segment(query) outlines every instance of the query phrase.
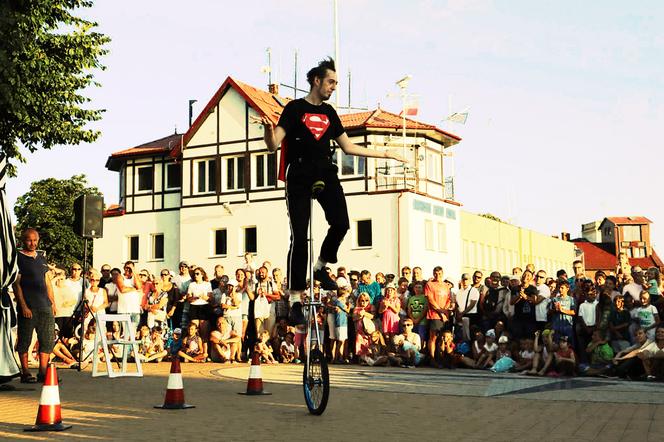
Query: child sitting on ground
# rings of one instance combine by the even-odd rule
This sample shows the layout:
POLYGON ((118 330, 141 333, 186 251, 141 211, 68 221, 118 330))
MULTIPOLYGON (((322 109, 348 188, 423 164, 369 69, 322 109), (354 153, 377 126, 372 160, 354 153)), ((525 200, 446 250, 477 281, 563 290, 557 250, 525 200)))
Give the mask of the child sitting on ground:
POLYGON ((259 334, 259 341, 255 345, 254 350, 261 358, 265 363, 270 364, 278 364, 278 361, 274 358, 272 349, 268 342, 270 337, 270 334, 266 329, 259 334))
POLYGON ((476 365, 477 368, 484 369, 493 365, 498 347, 495 341, 495 332, 492 330, 488 330, 485 337, 486 341, 478 357, 476 365))
POLYGON ((295 337, 293 332, 288 332, 285 336, 285 341, 281 342, 280 349, 280 357, 282 363, 300 363, 299 358, 299 353, 294 343, 294 339, 295 337))
POLYGON ((519 347, 518 360, 517 364, 514 369, 514 371, 521 372, 525 370, 529 370, 533 368, 534 347, 534 343, 533 339, 521 339, 519 343, 519 347))
POLYGON ((164 343, 161 326, 155 326, 151 331, 150 340, 150 344, 144 356, 144 361, 148 362, 153 361, 157 363, 162 361, 168 353, 164 347, 164 343))
POLYGON ((205 362, 207 355, 204 351, 202 340, 198 334, 198 326, 192 322, 188 328, 188 336, 183 339, 182 348, 177 354, 182 358, 184 362, 196 362, 200 363, 205 362))

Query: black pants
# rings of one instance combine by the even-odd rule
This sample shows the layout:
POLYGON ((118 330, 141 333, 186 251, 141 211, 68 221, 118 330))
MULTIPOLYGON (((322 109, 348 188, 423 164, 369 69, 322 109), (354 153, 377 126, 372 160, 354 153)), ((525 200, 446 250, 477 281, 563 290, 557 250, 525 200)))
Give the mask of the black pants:
MULTIPOLYGON (((290 290, 302 290, 306 289, 307 268, 309 263, 308 250, 308 228, 311 208, 310 203, 312 195, 311 187, 315 181, 322 180, 325 184, 323 191, 319 194, 317 199, 324 212, 329 228, 320 250, 320 257, 328 263, 337 263, 337 252, 342 241, 350 226, 344 192, 337 175, 338 168, 331 163, 320 166, 305 162, 295 161, 288 166, 287 176, 286 195, 291 231, 291 242, 288 257, 288 263, 287 278, 290 290)), ((320 223, 319 219, 313 222, 320 223)))

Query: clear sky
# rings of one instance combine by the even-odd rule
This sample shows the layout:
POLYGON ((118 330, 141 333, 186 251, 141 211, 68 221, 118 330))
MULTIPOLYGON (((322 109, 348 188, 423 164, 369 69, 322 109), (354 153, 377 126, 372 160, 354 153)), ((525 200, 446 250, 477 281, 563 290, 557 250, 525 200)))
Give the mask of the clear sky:
MULTIPOLYGON (((580 236, 581 224, 614 215, 644 215, 653 221, 653 239, 664 256, 664 213, 661 198, 664 181, 664 2, 643 0, 627 4, 623 1, 417 0, 401 1, 339 0, 340 74, 341 105, 347 104, 347 70, 352 72, 352 104, 399 112, 400 100, 386 94, 399 92, 394 81, 412 73, 409 91, 420 96, 420 120, 439 125, 448 112, 448 96, 455 111, 471 106, 467 125, 445 126, 464 138, 455 150, 456 198, 471 212, 490 212, 513 223, 548 234, 567 232, 580 236)), ((292 84, 294 50, 299 50, 299 85, 304 85, 304 72, 320 59, 334 53, 332 0, 230 1, 177 2, 169 0, 117 1, 101 1, 84 15, 98 22, 101 31, 111 37, 110 54, 104 59, 107 69, 95 77, 103 86, 89 92, 94 107, 106 109, 103 120, 95 125, 103 132, 96 144, 59 148, 28 155, 28 164, 18 167, 19 176, 7 184, 10 205, 29 188, 30 182, 48 177, 66 178, 81 172, 104 193, 107 206, 118 201, 118 175, 104 168, 108 154, 187 129, 188 99, 196 99, 195 116, 228 75, 261 88, 268 82, 260 67, 267 64, 266 47, 272 47, 273 80, 292 84)))

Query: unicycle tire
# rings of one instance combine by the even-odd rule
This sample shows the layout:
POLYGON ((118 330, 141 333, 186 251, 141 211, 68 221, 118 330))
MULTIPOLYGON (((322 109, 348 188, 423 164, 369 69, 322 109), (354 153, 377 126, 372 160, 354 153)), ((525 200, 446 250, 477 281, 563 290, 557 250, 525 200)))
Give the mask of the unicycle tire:
POLYGON ((313 349, 310 353, 310 357, 309 364, 305 363, 303 378, 303 386, 305 401, 310 413, 314 415, 321 415, 325 410, 328 402, 330 385, 329 380, 329 371, 327 361, 319 349, 313 349))

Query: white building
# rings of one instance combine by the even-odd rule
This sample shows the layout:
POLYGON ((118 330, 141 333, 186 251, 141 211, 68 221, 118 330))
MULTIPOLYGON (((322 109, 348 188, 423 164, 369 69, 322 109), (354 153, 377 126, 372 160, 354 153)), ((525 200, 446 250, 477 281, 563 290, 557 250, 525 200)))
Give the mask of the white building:
MULTIPOLYGON (((250 116, 266 115, 276 123, 287 98, 252 87, 228 77, 186 133, 173 135, 112 154, 106 167, 119 173, 120 203, 104 212, 104 237, 94 241, 94 262, 97 267, 106 262, 115 265, 130 259, 155 273, 162 268, 176 269, 179 259, 198 264, 210 272, 217 263, 223 264, 228 272, 239 266, 245 251, 256 253, 259 262, 270 260, 275 267, 285 268, 290 234, 285 202, 284 183, 276 179, 280 153, 268 154, 262 138, 262 126, 251 124, 250 116)), ((372 149, 398 149, 406 153, 411 165, 406 171, 392 161, 348 156, 337 148, 335 156, 348 204, 351 228, 340 249, 338 264, 354 269, 397 273, 402 265, 421 266, 427 275, 435 265, 443 265, 447 274, 458 275, 461 269, 460 204, 444 197, 451 192, 444 184, 443 153, 460 141, 459 137, 427 124, 407 120, 405 141, 402 136, 402 117, 379 109, 373 111, 342 115, 341 119, 351 140, 372 149)), ((319 207, 314 212, 314 235, 317 252, 328 226, 319 207)))

